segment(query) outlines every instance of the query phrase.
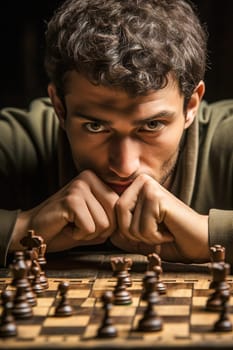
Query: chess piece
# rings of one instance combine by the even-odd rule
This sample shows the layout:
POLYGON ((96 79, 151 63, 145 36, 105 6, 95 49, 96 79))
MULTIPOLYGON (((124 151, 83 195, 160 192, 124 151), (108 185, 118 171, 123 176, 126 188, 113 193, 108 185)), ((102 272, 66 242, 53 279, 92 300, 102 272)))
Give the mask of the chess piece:
POLYGON ((215 322, 214 327, 214 331, 217 332, 227 332, 232 331, 232 323, 229 317, 228 316, 228 303, 230 296, 229 292, 224 294, 222 294, 222 310, 220 311, 220 315, 219 319, 215 322))
POLYGON ((33 255, 33 250, 25 250, 24 252, 25 262, 27 266, 27 277, 29 281, 30 285, 31 283, 31 286, 34 280, 34 276, 32 272, 33 255))
POLYGON ((33 313, 32 311, 32 307, 28 301, 27 294, 27 289, 29 286, 29 282, 27 278, 27 266, 24 259, 24 252, 20 251, 16 251, 14 255, 14 259, 12 264, 11 269, 13 276, 12 284, 16 289, 16 290, 12 312, 16 319, 23 319, 32 317, 33 313))
POLYGON ((105 292, 104 292, 101 298, 101 300, 103 304, 104 315, 102 323, 98 330, 97 337, 102 338, 111 338, 116 337, 118 333, 117 330, 114 325, 113 322, 112 318, 110 316, 110 310, 112 307, 113 298, 113 294, 112 291, 107 291, 105 292))
POLYGON ((22 252, 15 252, 13 263, 10 265, 11 273, 13 276, 12 282, 12 286, 16 287, 20 284, 22 285, 23 283, 25 290, 24 288, 25 292, 28 301, 31 306, 35 306, 37 305, 37 301, 36 296, 32 289, 31 284, 31 276, 29 276, 29 268, 28 261, 25 257, 25 252, 20 251, 22 252), (24 278, 19 271, 23 268, 27 269, 26 270, 24 278), (23 277, 23 281, 22 280, 23 277))
POLYGON ((33 307, 37 305, 37 300, 36 295, 33 291, 30 283, 28 280, 28 283, 26 287, 25 288, 25 293, 28 301, 31 306, 33 307))
POLYGON ((39 263, 41 267, 47 263, 45 256, 46 251, 47 247, 47 246, 44 242, 43 240, 38 248, 38 263, 39 263))
POLYGON ((60 295, 60 299, 59 303, 55 309, 55 316, 63 316, 61 317, 67 316, 71 316, 73 313, 73 309, 69 303, 67 296, 68 291, 69 287, 69 283, 65 281, 59 283, 58 290, 60 295))
POLYGON ((33 248, 37 250, 37 261, 40 267, 40 283, 43 287, 44 289, 48 289, 49 286, 47 277, 45 273, 45 271, 43 271, 43 268, 46 264, 47 263, 45 258, 45 254, 47 246, 43 241, 42 241, 39 247, 35 248, 33 248))
POLYGON ((130 277, 129 271, 132 265, 132 260, 131 258, 119 257, 112 257, 111 260, 111 264, 114 275, 115 276, 118 278, 119 274, 120 275, 122 279, 124 276, 124 283, 127 287, 131 287, 132 285, 132 281, 130 277))
POLYGON ((229 285, 226 280, 226 276, 229 274, 230 270, 230 265, 226 263, 222 262, 216 262, 212 263, 212 274, 213 278, 211 283, 210 284, 210 289, 214 290, 210 295, 207 300, 206 305, 206 310, 211 311, 221 311, 222 309, 222 298, 225 298, 225 294, 226 295, 230 293, 229 285))
POLYGON ((150 271, 155 271, 157 279, 156 283, 157 289, 157 290, 159 293, 160 294, 166 294, 166 285, 160 279, 160 277, 163 271, 162 269, 162 265, 161 260, 158 254, 154 253, 152 253, 147 256, 148 261, 148 265, 147 270, 150 271))
POLYGON ((27 250, 32 250, 34 248, 39 248, 43 242, 43 238, 41 236, 37 235, 36 235, 34 230, 28 230, 27 235, 23 237, 20 241, 20 242, 26 249, 27 250))
POLYGON ((213 278, 209 286, 210 289, 216 289, 215 286, 216 288, 215 284, 219 282, 217 281, 215 281, 214 271, 214 267, 216 263, 224 263, 225 261, 225 247, 222 246, 218 244, 214 244, 216 245, 211 246, 209 250, 210 254, 210 261, 211 259, 210 269, 212 272, 213 278))
POLYGON ((31 250, 27 252, 30 253, 31 259, 31 273, 33 277, 32 282, 31 280, 32 289, 35 293, 38 296, 44 293, 45 289, 43 284, 41 281, 41 268, 37 260, 38 256, 38 252, 37 249, 32 248, 34 249, 31 250))
POLYGON ((41 270, 40 271, 40 283, 44 290, 48 289, 49 287, 48 279, 45 273, 45 271, 41 270))
POLYGON ((157 284, 157 279, 155 271, 146 271, 144 276, 143 279, 143 289, 141 297, 142 300, 146 301, 150 299, 151 300, 153 300, 153 303, 156 304, 160 301, 159 292, 158 294, 156 282, 157 284), (147 282, 151 280, 153 282, 149 283, 151 282, 147 282))
POLYGON ((145 289, 144 294, 144 298, 147 302, 147 306, 144 312, 144 313, 143 317, 139 320, 138 327, 138 331, 149 332, 160 331, 163 327, 163 322, 160 316, 159 317, 157 313, 155 310, 154 305, 157 304, 159 299, 157 290, 156 289, 156 277, 148 276, 146 277, 144 281, 144 287, 145 289))
POLYGON ((132 303, 132 299, 131 295, 127 289, 127 287, 125 283, 125 279, 123 274, 122 276, 119 272, 118 275, 117 283, 114 290, 114 304, 119 305, 127 305, 132 303))
MULTIPOLYGON (((26 247, 26 251, 25 255, 27 256, 28 264, 31 265, 31 269, 32 270, 33 270, 35 265, 39 268, 40 274, 40 280, 41 278, 40 285, 45 289, 49 288, 48 287, 48 280, 46 276, 44 271, 42 271, 43 266, 46 264, 45 254, 47 245, 44 243, 44 239, 40 236, 36 234, 34 230, 28 230, 27 235, 21 239, 20 243, 25 247, 26 247), (31 259, 31 264, 30 263, 30 257, 31 259)), ((40 288, 39 288, 36 293, 40 295, 41 291, 40 288)), ((33 272, 30 274, 35 275, 35 269, 33 274, 33 272)))
POLYGON ((0 337, 3 338, 9 337, 13 337, 17 335, 17 329, 16 324, 14 318, 12 314, 13 302, 13 292, 9 290, 4 290, 1 295, 2 305, 2 310, 0 328, 0 337))
POLYGON ((212 262, 225 262, 225 247, 222 246, 218 244, 216 244, 211 247, 210 248, 210 257, 212 262))

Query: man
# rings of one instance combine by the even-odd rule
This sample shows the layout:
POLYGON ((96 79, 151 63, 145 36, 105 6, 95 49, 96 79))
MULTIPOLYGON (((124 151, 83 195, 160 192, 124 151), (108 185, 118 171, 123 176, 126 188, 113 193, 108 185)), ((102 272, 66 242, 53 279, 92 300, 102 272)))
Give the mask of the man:
POLYGON ((225 101, 211 105, 201 101, 206 87, 203 81, 206 59, 206 35, 190 5, 184 0, 72 0, 64 3, 49 22, 46 37, 47 43, 46 68, 51 81, 48 88, 49 98, 33 101, 28 112, 5 108, 1 114, 0 166, 1 170, 1 257, 4 264, 7 253, 21 248, 20 240, 30 228, 44 237, 48 251, 58 251, 85 246, 95 246, 97 250, 104 244, 130 252, 146 254, 157 250, 163 260, 189 262, 205 262, 209 260, 209 245, 222 244, 226 247, 226 257, 229 262, 233 261, 232 249, 233 233, 233 139, 232 135, 233 119, 233 101, 225 101))

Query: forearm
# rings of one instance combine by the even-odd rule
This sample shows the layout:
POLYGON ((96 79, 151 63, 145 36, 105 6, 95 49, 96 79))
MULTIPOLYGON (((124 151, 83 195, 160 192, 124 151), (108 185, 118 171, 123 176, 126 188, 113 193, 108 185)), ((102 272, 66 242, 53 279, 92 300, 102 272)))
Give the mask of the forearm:
MULTIPOLYGON (((185 206, 179 211, 179 204, 177 207, 176 220, 172 220, 171 222, 169 218, 166 222, 167 227, 174 237, 174 244, 176 252, 175 255, 180 255, 180 259, 187 260, 193 262, 206 262, 210 260, 209 251, 208 226, 208 215, 201 215, 194 211, 190 208, 185 206)), ((164 247, 164 252, 165 250, 166 244, 164 247)), ((181 203, 181 208, 183 205, 181 203)))

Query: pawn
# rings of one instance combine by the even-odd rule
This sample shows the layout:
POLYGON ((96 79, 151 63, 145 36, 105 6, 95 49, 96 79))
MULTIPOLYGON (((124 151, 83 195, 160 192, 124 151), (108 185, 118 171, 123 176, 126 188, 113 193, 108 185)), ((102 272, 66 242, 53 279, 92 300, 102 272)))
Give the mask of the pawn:
POLYGON ((59 283, 58 290, 60 294, 60 301, 55 310, 55 316, 63 316, 61 317, 67 316, 71 316, 73 313, 73 309, 69 302, 67 298, 67 295, 69 287, 69 283, 65 281, 59 283))
POLYGON ((18 319, 24 319, 31 318, 33 315, 32 307, 28 300, 27 295, 25 292, 25 288, 20 286, 18 286, 16 290, 12 312, 15 318, 18 319))
POLYGON ((12 291, 8 290, 4 290, 6 291, 3 291, 1 296, 3 309, 2 311, 0 327, 0 337, 4 338, 9 337, 13 337, 17 335, 17 330, 15 320, 12 313, 13 303, 13 295, 12 291))
POLYGON ((124 276, 118 275, 118 278, 116 286, 114 292, 114 304, 119 305, 127 305, 132 303, 132 299, 131 295, 127 289, 127 285, 126 287, 124 276))
POLYGON ((112 291, 107 291, 102 295, 101 300, 103 304, 104 315, 102 323, 98 330, 97 337, 100 338, 113 338, 117 336, 117 331, 110 316, 110 310, 112 307, 113 299, 113 295, 112 291))
POLYGON ((24 259, 24 253, 21 251, 15 251, 13 263, 11 266, 11 269, 13 276, 12 284, 16 289, 13 306, 12 310, 13 316, 14 314, 15 319, 24 319, 29 318, 33 316, 32 307, 31 303, 29 301, 27 293, 28 293, 28 287, 30 287, 30 284, 27 278, 27 266, 24 259))
POLYGON ((155 271, 146 271, 144 276, 143 279, 143 289, 141 297, 142 300, 147 301, 150 299, 155 304, 156 304, 160 301, 160 297, 158 292, 157 289, 157 279, 155 271))
MULTIPOLYGON (((144 287, 145 289, 143 295, 143 300, 147 300, 147 306, 144 312, 144 313, 143 317, 139 320, 138 326, 138 331, 149 332, 160 331, 163 327, 163 322, 161 318, 157 313, 154 308, 154 305, 158 303, 159 299, 158 293, 156 290, 156 277, 150 276, 147 278, 145 278, 144 283, 144 287)), ((150 272, 152 271, 147 271, 150 272)))
POLYGON ((156 312, 154 308, 154 304, 149 301, 148 300, 148 305, 144 313, 143 317, 139 320, 138 329, 139 331, 146 332, 151 332, 158 331, 162 330, 163 326, 163 323, 161 318, 156 312))
POLYGON ((36 296, 32 289, 31 285, 31 281, 29 278, 29 267, 27 257, 27 255, 25 259, 25 255, 23 251, 16 251, 14 255, 14 259, 13 264, 9 267, 11 267, 11 272, 13 276, 12 283, 10 284, 16 288, 20 287, 23 288, 26 295, 28 301, 31 306, 36 306, 37 304, 36 296))

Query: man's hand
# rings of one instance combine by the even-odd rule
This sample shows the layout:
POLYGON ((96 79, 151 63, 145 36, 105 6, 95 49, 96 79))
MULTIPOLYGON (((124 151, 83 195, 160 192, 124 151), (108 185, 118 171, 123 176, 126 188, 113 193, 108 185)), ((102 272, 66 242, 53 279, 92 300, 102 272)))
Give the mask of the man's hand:
POLYGON ((84 171, 58 192, 36 207, 28 211, 23 212, 19 214, 14 230, 10 249, 13 250, 22 248, 19 242, 22 237, 26 234, 28 229, 34 229, 36 233, 42 236, 47 244, 48 251, 55 251, 67 249, 81 245, 99 244, 104 242, 112 233, 116 227, 115 212, 114 208, 119 196, 103 183, 92 171, 84 171))
POLYGON ((130 251, 130 246, 136 252, 146 253, 155 250, 159 251, 161 258, 165 260, 182 261, 206 261, 209 259, 208 240, 208 216, 201 215, 194 211, 173 195, 152 178, 147 175, 139 175, 127 190, 121 196, 116 204, 116 209, 118 224, 118 228, 111 237, 112 242, 117 246, 130 251))

